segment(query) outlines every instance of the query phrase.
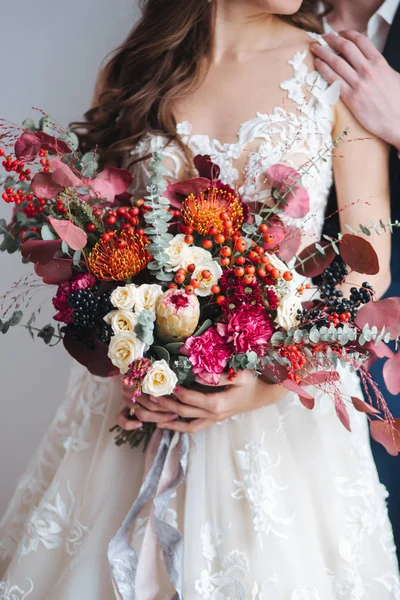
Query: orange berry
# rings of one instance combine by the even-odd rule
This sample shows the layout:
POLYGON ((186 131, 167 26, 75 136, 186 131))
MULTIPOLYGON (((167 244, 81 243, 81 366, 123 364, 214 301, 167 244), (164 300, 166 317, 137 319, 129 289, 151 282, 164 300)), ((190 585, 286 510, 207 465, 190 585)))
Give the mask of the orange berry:
POLYGON ((243 252, 246 250, 246 242, 245 238, 238 238, 236 242, 235 243, 235 247, 237 251, 242 253, 243 252))
POLYGON ((269 263, 265 265, 267 266, 265 267, 267 272, 270 273, 274 270, 274 267, 269 263))
POLYGON ((194 287, 191 285, 187 285, 185 289, 185 291, 187 295, 191 295, 194 294, 194 287))
POLYGON ((246 284, 251 284, 254 280, 255 279, 254 275, 250 274, 245 274, 243 278, 243 282, 246 284))
POLYGON ((245 274, 244 268, 242 267, 238 267, 236 268, 235 269, 235 275, 240 278, 245 274))
POLYGON ((233 222, 231 220, 227 219, 228 220, 225 220, 224 224, 224 228, 229 230, 230 229, 233 227, 233 222))
POLYGON ((212 293, 215 294, 219 294, 221 290, 221 288, 217 285, 213 285, 211 289, 212 293))
POLYGON ((215 236, 218 232, 218 231, 217 227, 213 226, 211 226, 208 231, 208 234, 212 236, 215 236))
POLYGON ((223 246, 221 249, 221 254, 223 257, 227 257, 231 256, 232 252, 232 249, 228 246, 223 246))
POLYGON ((260 224, 259 228, 259 232, 264 234, 265 233, 269 230, 267 229, 269 229, 267 224, 263 223, 261 224, 260 224))
POLYGON ((221 266, 225 267, 229 266, 230 262, 230 259, 227 257, 223 257, 225 258, 220 258, 220 262, 221 266))
POLYGON ((261 256, 260 261, 262 264, 266 264, 270 263, 270 260, 268 256, 264 254, 264 255, 261 256))
POLYGON ((193 278, 192 280, 191 278, 190 284, 193 288, 197 288, 200 287, 200 283, 201 283, 199 279, 195 278, 193 278))
POLYGON ((223 244, 225 241, 225 236, 219 233, 214 238, 215 242, 218 244, 223 244))
POLYGON ((241 265, 245 264, 246 260, 245 257, 241 256, 239 256, 235 259, 235 263, 239 265, 241 265))
POLYGON ((178 287, 176 283, 170 283, 168 287, 170 288, 168 289, 177 289, 177 287, 178 287))
POLYGON ((177 273, 174 278, 176 282, 176 283, 180 284, 184 282, 186 276, 181 273, 177 273))
POLYGON ((265 234, 264 237, 264 241, 268 244, 273 244, 274 242, 274 236, 271 234, 265 234))
POLYGON ((194 238, 193 235, 189 235, 189 234, 185 236, 184 240, 186 244, 191 244, 194 242, 194 238))
POLYGON ((305 286, 306 289, 310 289, 311 288, 311 284, 307 283, 305 286))
POLYGON ((259 260, 259 256, 257 252, 255 251, 250 251, 249 255, 249 259, 253 262, 255 262, 259 260))
POLYGON ((209 279, 211 277, 211 273, 208 269, 204 269, 201 274, 202 278, 207 279, 209 279))
POLYGON ((263 268, 259 268, 257 271, 257 275, 262 278, 265 278, 267 275, 267 273, 265 269, 263 268))
POLYGON ((254 274, 256 269, 255 268, 253 265, 249 265, 245 267, 245 270, 246 274, 254 274))
POLYGON ((258 253, 256 254, 262 255, 266 252, 265 251, 263 247, 261 246, 256 246, 255 251, 256 252, 258 253))
POLYGON ((271 272, 271 276, 275 279, 278 279, 281 275, 280 271, 276 268, 273 268, 271 272))
POLYGON ((187 275, 186 274, 186 270, 182 268, 179 268, 176 273, 179 274, 187 275))
POLYGON ((212 248, 213 244, 212 240, 208 239, 205 239, 202 243, 203 248, 208 249, 212 248))
POLYGON ((285 273, 284 271, 283 278, 287 281, 291 281, 293 278, 293 273, 289 272, 291 271, 286 271, 285 273))
POLYGON ((229 216, 227 212, 223 211, 225 212, 221 212, 219 216, 220 216, 221 220, 225 221, 229 220, 229 216))
POLYGON ((187 266, 187 270, 189 273, 193 273, 196 267, 197 266, 193 263, 192 263, 187 266))
POLYGON ((221 305, 225 304, 226 299, 225 296, 221 295, 217 296, 216 300, 217 304, 221 306, 221 305))

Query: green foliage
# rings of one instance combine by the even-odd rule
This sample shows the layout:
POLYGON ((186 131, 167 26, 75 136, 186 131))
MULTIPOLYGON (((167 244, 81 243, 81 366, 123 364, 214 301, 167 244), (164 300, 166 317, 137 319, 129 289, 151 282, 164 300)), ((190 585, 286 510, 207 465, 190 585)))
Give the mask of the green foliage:
POLYGON ((55 328, 50 324, 49 324, 41 328, 37 334, 37 337, 43 339, 44 343, 48 345, 52 340, 55 333, 55 328))
POLYGON ((139 339, 149 347, 153 344, 154 340, 154 329, 155 315, 154 311, 146 310, 142 310, 139 314, 137 323, 135 327, 135 332, 139 339))
POLYGON ((252 351, 248 351, 248 352, 236 355, 230 359, 229 364, 232 367, 236 370, 241 369, 248 369, 256 371, 260 364, 260 360, 256 352, 252 351))
POLYGON ((153 257, 153 261, 147 267, 155 273, 156 278, 160 281, 171 281, 174 274, 165 272, 164 267, 168 262, 169 258, 165 251, 169 244, 173 236, 168 231, 168 224, 172 217, 171 213, 167 209, 170 201, 162 196, 167 186, 163 177, 165 170, 162 164, 163 156, 158 153, 154 153, 152 162, 149 169, 151 174, 147 187, 148 195, 146 201, 152 210, 143 215, 147 225, 145 232, 151 242, 148 248, 153 257))
POLYGON ((188 385, 194 381, 195 377, 192 371, 192 365, 190 361, 187 357, 181 356, 177 356, 179 357, 174 358, 171 365, 178 378, 178 383, 188 385))

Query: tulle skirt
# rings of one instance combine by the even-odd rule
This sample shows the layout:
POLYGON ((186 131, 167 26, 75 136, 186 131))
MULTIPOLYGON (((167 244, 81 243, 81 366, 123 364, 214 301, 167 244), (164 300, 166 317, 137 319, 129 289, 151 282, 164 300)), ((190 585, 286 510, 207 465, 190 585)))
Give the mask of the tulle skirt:
MULTIPOLYGON (((294 394, 289 393, 280 403, 243 414, 191 436, 186 480, 177 490, 162 517, 183 534, 183 600, 400 600, 400 585, 392 533, 385 504, 386 490, 380 485, 371 455, 365 416, 349 407, 352 434, 338 421, 331 398, 319 392, 314 411, 305 409, 294 394)), ((82 366, 74 365, 66 399, 21 481, 0 526, 0 600, 111 600, 116 597, 107 556, 107 547, 137 496, 151 461, 151 446, 146 456, 141 449, 117 448, 109 429, 121 404, 120 378, 106 380, 89 375, 82 366)), ((139 558, 136 588, 136 600, 171 600, 173 591, 160 550, 155 542, 153 517, 151 503, 142 510, 130 531, 129 540, 139 558)), ((358 378, 344 370, 341 381, 348 395, 360 395, 358 378)))

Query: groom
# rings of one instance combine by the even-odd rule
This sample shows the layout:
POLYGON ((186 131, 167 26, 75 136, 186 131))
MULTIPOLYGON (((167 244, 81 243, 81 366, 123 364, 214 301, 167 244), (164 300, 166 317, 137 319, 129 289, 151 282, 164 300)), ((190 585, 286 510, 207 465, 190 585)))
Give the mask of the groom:
MULTIPOLYGON (((325 21, 326 40, 332 50, 316 44, 313 48, 316 59, 316 67, 329 83, 339 79, 341 83, 341 97, 359 121, 370 131, 391 145, 390 179, 391 185, 391 218, 400 220, 400 0, 330 0, 334 8, 325 21), (342 31, 340 36, 334 35, 333 31, 342 31)), ((395 458, 388 455, 382 446, 372 441, 372 448, 381 481, 389 491, 388 507, 400 561, 400 457, 395 458)), ((391 285, 387 296, 400 296, 400 231, 395 231, 392 238, 391 285)), ((377 361, 371 369, 371 374, 383 392, 394 417, 400 417, 400 398, 387 393, 382 377, 382 361, 377 361)), ((339 229, 338 218, 326 220, 326 233, 336 234, 339 229)), ((328 207, 328 215, 337 210, 335 196, 332 192, 328 207)), ((379 222, 379 213, 375 218, 379 222)))

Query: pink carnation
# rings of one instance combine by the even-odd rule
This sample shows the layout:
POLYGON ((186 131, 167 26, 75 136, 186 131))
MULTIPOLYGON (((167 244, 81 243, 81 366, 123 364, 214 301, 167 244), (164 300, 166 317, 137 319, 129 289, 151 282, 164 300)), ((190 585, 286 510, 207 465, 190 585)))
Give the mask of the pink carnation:
POLYGON ((73 312, 68 303, 68 300, 71 293, 79 289, 85 289, 88 287, 93 287, 96 281, 95 277, 91 274, 85 273, 83 274, 79 274, 70 280, 62 283, 58 287, 56 295, 52 301, 55 308, 58 312, 54 316, 55 320, 66 323, 73 323, 73 312))
POLYGON ((184 355, 188 357, 193 366, 192 369, 200 381, 206 384, 214 385, 218 385, 220 377, 219 376, 223 371, 232 353, 231 349, 224 338, 219 334, 216 328, 213 326, 200 336, 188 338, 180 351, 184 355))
POLYGON ((263 356, 267 348, 269 340, 274 332, 274 326, 271 318, 264 307, 243 304, 237 309, 228 315, 228 320, 226 325, 220 325, 218 329, 221 334, 224 332, 227 338, 228 343, 232 343, 236 353, 241 354, 250 351, 256 352, 258 356, 263 356))

